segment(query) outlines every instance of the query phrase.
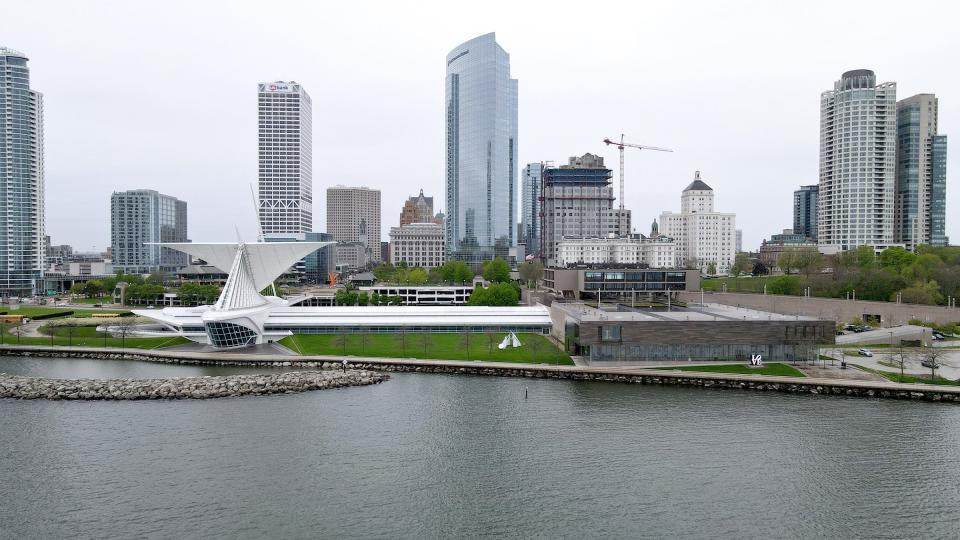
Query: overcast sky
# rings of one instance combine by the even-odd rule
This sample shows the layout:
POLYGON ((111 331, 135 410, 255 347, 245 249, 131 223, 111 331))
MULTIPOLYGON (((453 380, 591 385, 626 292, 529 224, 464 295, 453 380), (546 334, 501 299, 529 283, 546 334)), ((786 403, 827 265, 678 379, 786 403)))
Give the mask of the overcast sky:
POLYGON ((953 184, 960 161, 960 78, 956 4, 929 2, 766 2, 333 2, 94 2, 6 2, 0 20, 0 42, 29 56, 32 88, 45 93, 47 228, 54 244, 68 243, 83 252, 109 245, 109 199, 112 191, 147 187, 189 201, 189 237, 195 241, 235 240, 237 227, 247 241, 255 238, 255 218, 248 185, 257 181, 256 82, 291 79, 302 83, 313 98, 314 230, 325 230, 325 189, 333 184, 362 185, 382 189, 383 232, 398 223, 402 201, 422 188, 444 209, 444 56, 461 42, 492 30, 511 57, 512 76, 519 80, 519 156, 521 163, 551 160, 559 164, 574 154, 600 153, 617 176, 617 152, 600 141, 625 133, 629 142, 674 148, 676 153, 628 152, 626 202, 639 232, 664 210, 679 210, 679 194, 698 169, 714 189, 719 211, 736 212, 746 249, 756 249, 762 239, 792 225, 792 192, 800 185, 818 182, 819 96, 847 69, 872 68, 880 81, 897 81, 899 98, 930 91, 940 98, 940 132, 949 134, 947 234, 960 241, 960 191, 953 184))

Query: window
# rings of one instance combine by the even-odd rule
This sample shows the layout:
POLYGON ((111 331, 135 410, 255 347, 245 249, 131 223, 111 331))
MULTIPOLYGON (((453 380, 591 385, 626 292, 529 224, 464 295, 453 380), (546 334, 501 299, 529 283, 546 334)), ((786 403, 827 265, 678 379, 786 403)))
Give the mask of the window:
POLYGON ((621 334, 621 327, 618 325, 604 325, 600 327, 600 336, 602 341, 619 341, 621 334))

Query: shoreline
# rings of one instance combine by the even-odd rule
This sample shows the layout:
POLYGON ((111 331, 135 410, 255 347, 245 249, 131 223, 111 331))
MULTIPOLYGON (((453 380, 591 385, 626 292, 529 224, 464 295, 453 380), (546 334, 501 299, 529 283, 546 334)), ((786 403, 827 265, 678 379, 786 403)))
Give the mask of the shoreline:
POLYGON ((187 352, 98 348, 0 345, 0 356, 46 357, 138 360, 163 363, 271 367, 300 367, 313 369, 340 370, 345 359, 350 369, 381 372, 431 373, 559 379, 748 390, 799 394, 844 396, 960 403, 960 386, 949 386, 895 383, 888 381, 867 381, 843 379, 805 378, 678 371, 641 367, 554 366, 542 364, 522 364, 470 361, 402 359, 357 357, 295 356, 221 352, 187 352))

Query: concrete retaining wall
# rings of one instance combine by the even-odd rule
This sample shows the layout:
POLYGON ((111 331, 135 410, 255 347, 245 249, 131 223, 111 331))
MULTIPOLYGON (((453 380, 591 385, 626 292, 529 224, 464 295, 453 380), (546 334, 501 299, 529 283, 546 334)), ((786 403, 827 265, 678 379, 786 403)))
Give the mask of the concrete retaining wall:
MULTIPOLYGON (((869 315, 881 315, 881 326, 887 327, 903 325, 912 319, 941 324, 960 321, 960 309, 935 306, 841 299, 743 293, 704 292, 703 297, 705 302, 734 306, 738 306, 788 315, 802 315, 837 321, 846 322, 869 315)), ((680 292, 677 297, 685 302, 699 303, 701 299, 700 292, 680 292)))
MULTIPOLYGON (((765 391, 801 394, 939 401, 960 403, 960 387, 818 378, 773 377, 754 375, 699 373, 639 368, 531 365, 487 362, 442 361, 345 357, 351 369, 398 372, 433 373, 581 380, 765 391)), ((134 359, 157 362, 191 364, 261 366, 285 366, 330 369, 341 369, 343 358, 315 356, 293 357, 230 353, 185 353, 158 351, 142 351, 124 354, 117 350, 103 350, 57 347, 7 347, 0 347, 0 355, 17 356, 74 357, 108 359, 134 359)))

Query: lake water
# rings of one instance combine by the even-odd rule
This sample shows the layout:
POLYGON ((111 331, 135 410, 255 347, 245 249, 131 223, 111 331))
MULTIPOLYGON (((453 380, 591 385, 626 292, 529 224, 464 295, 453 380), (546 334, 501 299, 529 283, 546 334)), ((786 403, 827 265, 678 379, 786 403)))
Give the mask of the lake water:
MULTIPOLYGON (((0 538, 65 537, 301 538, 598 537, 774 538, 787 537, 957 537, 960 524, 960 407, 939 404, 585 382, 440 375, 396 374, 382 385, 298 394, 199 401, 65 402, 0 400, 0 538)), ((53 376, 164 376, 230 373, 234 368, 185 367, 128 361, 20 360, 0 358, 0 372, 53 376)))

